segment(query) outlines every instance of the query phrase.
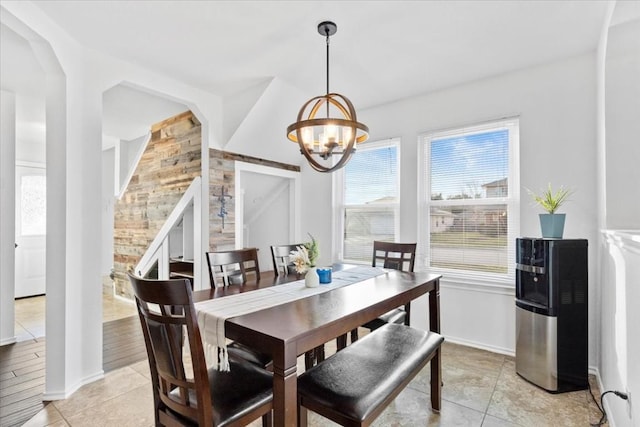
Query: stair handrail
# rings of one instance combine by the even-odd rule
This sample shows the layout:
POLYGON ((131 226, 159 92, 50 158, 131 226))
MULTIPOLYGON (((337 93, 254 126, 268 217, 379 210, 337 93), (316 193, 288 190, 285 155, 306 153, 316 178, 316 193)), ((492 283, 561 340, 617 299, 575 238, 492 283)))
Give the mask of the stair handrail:
POLYGON ((199 201, 201 196, 201 177, 194 178, 182 197, 178 202, 138 263, 134 270, 139 276, 145 276, 153 267, 156 260, 158 261, 158 271, 159 279, 168 279, 169 273, 168 267, 169 261, 168 240, 170 231, 176 226, 183 216, 185 211, 192 203, 196 206, 200 205, 199 201))

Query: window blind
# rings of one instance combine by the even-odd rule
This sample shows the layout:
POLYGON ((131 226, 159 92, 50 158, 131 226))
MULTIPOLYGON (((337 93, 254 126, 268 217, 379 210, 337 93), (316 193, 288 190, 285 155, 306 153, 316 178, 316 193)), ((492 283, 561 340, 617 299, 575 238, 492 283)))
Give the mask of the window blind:
POLYGON ((517 118, 423 135, 423 188, 426 192, 423 196, 422 220, 424 233, 421 237, 425 256, 424 263, 427 267, 483 274, 497 274, 506 276, 511 273, 514 260, 513 242, 516 236, 518 191, 513 191, 517 167, 514 146, 517 142, 517 118))
POLYGON ((373 240, 395 241, 399 187, 398 182, 398 147, 396 142, 382 146, 374 144, 369 148, 362 148, 357 151, 346 166, 344 171, 343 248, 343 259, 356 261, 371 262, 373 240))

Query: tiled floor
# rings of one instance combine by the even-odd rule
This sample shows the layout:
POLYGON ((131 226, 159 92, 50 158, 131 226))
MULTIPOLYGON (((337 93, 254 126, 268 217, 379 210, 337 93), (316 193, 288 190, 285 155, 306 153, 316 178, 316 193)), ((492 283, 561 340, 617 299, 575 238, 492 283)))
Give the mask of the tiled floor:
MULTIPOLYGON (((428 365, 387 409, 376 422, 375 426, 484 426, 488 427, 525 426, 587 426, 598 421, 600 414, 587 391, 556 394, 550 394, 526 382, 516 375, 514 359, 510 357, 445 342, 443 349, 443 401, 440 415, 431 411, 428 392, 429 370, 428 365)), ((29 421, 25 426, 144 426, 153 426, 153 406, 147 361, 143 361, 107 374, 104 379, 86 385, 68 399, 54 402, 29 421)), ((335 426, 332 422, 310 413, 310 426, 335 426)), ((597 399, 599 393, 592 377, 591 381, 597 399)), ((261 422, 254 422, 252 426, 260 426, 261 422)))
MULTIPOLYGON (((28 297, 15 300, 15 333, 19 342, 45 336, 45 296, 28 297)), ((105 287, 103 294, 103 322, 120 319, 124 317, 137 315, 134 304, 114 297, 110 289, 105 287)))
POLYGON ((15 300, 15 333, 19 342, 45 336, 45 296, 32 297, 19 299, 15 300))
MULTIPOLYGON (((600 414, 587 390, 553 395, 526 382, 515 374, 515 360, 511 357, 445 342, 443 349, 443 401, 440 415, 431 411, 429 397, 429 366, 425 368, 375 422, 375 426, 481 426, 485 427, 526 426, 587 426, 598 421, 600 414)), ((103 379, 84 386, 68 399, 53 402, 24 425, 29 426, 154 426, 153 405, 148 364, 144 361, 108 373, 103 379)), ((44 331, 43 320, 38 324, 37 301, 33 301, 16 310, 21 312, 16 321, 26 334, 38 334, 44 331)), ((104 304, 105 319, 111 320, 133 313, 133 306, 107 297, 104 304)), ((310 426, 335 426, 332 422, 310 413, 310 426)), ((599 392, 594 378, 590 378, 595 395, 599 399, 599 392)), ((327 354, 335 350, 328 344, 327 354)), ((304 368, 300 358, 299 371, 304 368)), ((261 422, 255 422, 251 426, 260 426, 261 422)))

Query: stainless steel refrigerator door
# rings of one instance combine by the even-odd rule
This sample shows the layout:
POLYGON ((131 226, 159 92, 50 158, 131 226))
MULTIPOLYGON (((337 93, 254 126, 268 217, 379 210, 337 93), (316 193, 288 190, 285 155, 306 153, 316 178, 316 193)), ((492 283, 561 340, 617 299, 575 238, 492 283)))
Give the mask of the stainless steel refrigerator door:
POLYGON ((516 306, 516 372, 529 381, 549 391, 558 391, 557 361, 557 318, 534 313, 516 306))

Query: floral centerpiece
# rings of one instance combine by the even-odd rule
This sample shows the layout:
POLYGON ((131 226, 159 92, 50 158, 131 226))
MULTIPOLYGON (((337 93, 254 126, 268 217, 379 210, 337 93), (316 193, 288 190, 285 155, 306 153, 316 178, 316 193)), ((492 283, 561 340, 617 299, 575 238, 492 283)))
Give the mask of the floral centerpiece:
POLYGON ((301 274, 316 266, 317 259, 319 255, 319 250, 317 242, 313 236, 309 233, 311 241, 297 247, 297 250, 290 252, 291 259, 295 266, 296 272, 301 274))

